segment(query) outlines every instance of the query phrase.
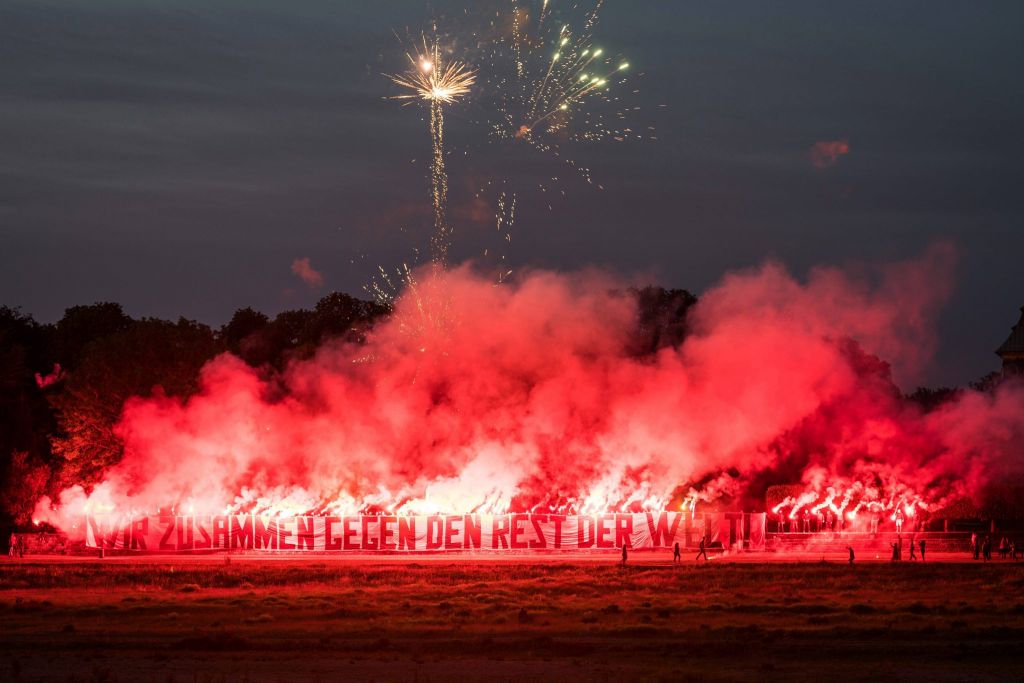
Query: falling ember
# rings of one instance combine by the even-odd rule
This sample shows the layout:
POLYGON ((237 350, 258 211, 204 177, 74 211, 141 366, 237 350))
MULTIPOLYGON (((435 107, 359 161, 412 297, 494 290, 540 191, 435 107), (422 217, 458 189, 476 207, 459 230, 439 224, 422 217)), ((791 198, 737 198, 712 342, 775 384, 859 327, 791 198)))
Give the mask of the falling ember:
POLYGON ((432 143, 431 194, 434 216, 434 233, 431 240, 432 260, 436 267, 442 268, 446 266, 451 237, 451 228, 446 218, 446 210, 448 186, 445 164, 444 131, 444 106, 454 103, 461 97, 469 93, 476 77, 475 71, 460 61, 443 61, 440 45, 436 40, 430 43, 423 37, 423 51, 419 55, 407 54, 411 69, 402 74, 388 76, 393 82, 409 91, 392 98, 404 100, 421 100, 430 104, 429 125, 432 143))

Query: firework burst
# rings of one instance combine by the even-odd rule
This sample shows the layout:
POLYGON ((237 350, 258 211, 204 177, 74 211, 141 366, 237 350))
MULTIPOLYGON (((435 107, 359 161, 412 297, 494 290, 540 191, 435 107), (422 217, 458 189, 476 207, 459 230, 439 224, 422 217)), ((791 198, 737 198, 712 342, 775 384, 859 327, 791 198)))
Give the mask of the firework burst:
POLYGON ((451 228, 446 218, 446 209, 448 184, 445 166, 444 127, 444 106, 452 104, 469 93, 476 77, 476 72, 463 62, 444 60, 440 46, 436 40, 429 42, 424 35, 422 49, 418 54, 407 52, 410 67, 405 73, 388 76, 394 83, 407 90, 392 99, 426 102, 430 107, 429 124, 432 142, 431 193, 435 224, 434 234, 431 241, 433 262, 436 268, 445 268, 451 237, 451 228))
POLYGON ((523 141, 539 151, 559 157, 591 181, 590 171, 575 162, 565 143, 583 141, 592 142, 609 139, 621 141, 631 137, 643 138, 625 125, 626 113, 612 87, 625 85, 629 64, 624 58, 610 54, 594 42, 593 35, 603 2, 599 0, 585 9, 582 4, 575 4, 566 11, 583 11, 575 23, 570 17, 557 20, 547 0, 537 7, 520 0, 513 0, 507 30, 501 32, 489 57, 487 90, 495 94, 496 117, 491 122, 492 137, 501 140, 523 141))

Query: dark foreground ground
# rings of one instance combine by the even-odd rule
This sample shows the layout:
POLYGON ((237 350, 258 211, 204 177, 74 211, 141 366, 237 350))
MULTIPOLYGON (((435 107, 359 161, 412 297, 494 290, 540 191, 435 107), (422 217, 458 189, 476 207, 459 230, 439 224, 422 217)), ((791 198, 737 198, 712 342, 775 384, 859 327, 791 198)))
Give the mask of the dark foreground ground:
POLYGON ((456 558, 330 561, 185 559, 34 561, 0 564, 0 681, 279 681, 616 680, 631 679, 675 681, 1022 680, 1024 671, 1024 563, 845 564, 841 563, 722 562, 678 567, 637 554, 638 564, 621 570, 610 557, 579 561, 478 561, 456 558))

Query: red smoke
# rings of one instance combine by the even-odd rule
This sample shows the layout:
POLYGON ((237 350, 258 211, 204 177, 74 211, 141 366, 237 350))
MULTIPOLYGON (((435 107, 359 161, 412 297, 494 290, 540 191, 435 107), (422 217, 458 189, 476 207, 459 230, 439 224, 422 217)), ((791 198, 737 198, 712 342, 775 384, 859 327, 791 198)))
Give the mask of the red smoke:
POLYGON ((1006 384, 993 396, 970 392, 927 416, 901 398, 889 377, 889 361, 898 380, 914 380, 931 357, 935 313, 948 295, 953 250, 941 244, 914 261, 853 273, 833 268, 816 269, 801 283, 776 263, 728 276, 703 295, 692 316, 685 344, 638 359, 628 349, 637 314, 633 298, 609 275, 536 272, 499 287, 463 266, 404 294, 390 319, 374 328, 365 346, 326 345, 313 359, 292 364, 283 375, 269 380, 227 353, 205 366, 200 393, 184 403, 167 397, 129 401, 118 430, 126 445, 125 458, 88 497, 79 486, 62 493, 56 513, 42 500, 36 517, 57 520, 89 510, 206 512, 236 511, 299 513, 327 511, 470 512, 560 508, 578 511, 662 508, 686 492, 705 499, 724 493, 762 495, 765 483, 804 482, 824 496, 828 487, 871 489, 875 498, 933 503, 951 495, 972 494, 993 477, 1013 472, 1010 446, 1024 434, 1024 390, 1006 384))
POLYGON ((315 269, 311 264, 309 257, 295 258, 291 265, 291 271, 296 275, 311 289, 318 289, 323 285, 324 281, 322 274, 315 269))
POLYGON ((850 146, 847 140, 832 140, 830 141, 821 141, 815 142, 810 151, 812 164, 818 169, 825 169, 835 164, 841 156, 848 154, 850 150, 850 146))

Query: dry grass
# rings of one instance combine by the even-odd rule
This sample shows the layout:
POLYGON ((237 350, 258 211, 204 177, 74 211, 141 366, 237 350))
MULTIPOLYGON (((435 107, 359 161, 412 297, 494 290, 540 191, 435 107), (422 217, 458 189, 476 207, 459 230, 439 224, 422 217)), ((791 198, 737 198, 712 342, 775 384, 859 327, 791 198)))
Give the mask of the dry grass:
POLYGON ((328 564, 296 562, 170 565, 97 563, 0 565, 0 678, 8 680, 335 680, 341 677, 383 680, 449 680, 456 670, 462 679, 512 680, 565 678, 609 680, 857 680, 877 676, 932 680, 1019 679, 1024 672, 1016 651, 1024 638, 1024 565, 919 565, 757 564, 617 567, 597 564, 453 563, 449 564, 328 564))

